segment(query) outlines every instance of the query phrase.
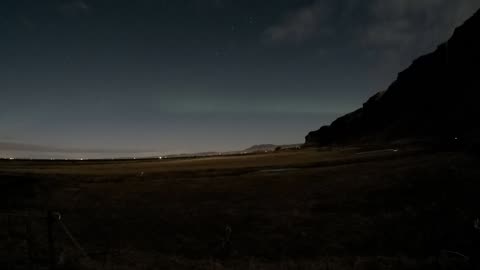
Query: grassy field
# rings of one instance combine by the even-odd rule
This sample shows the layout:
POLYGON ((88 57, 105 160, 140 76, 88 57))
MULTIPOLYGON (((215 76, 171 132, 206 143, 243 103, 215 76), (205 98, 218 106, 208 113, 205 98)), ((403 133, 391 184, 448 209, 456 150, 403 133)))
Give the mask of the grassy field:
MULTIPOLYGON (((172 160, 114 161, 0 161, 0 193, 2 202, 0 212, 44 214, 48 209, 62 213, 62 221, 77 241, 80 248, 70 241, 59 224, 55 229, 56 251, 64 268, 125 269, 444 269, 474 266, 480 248, 479 233, 474 227, 474 222, 480 215, 480 173, 478 157, 462 152, 445 152, 405 149, 380 151, 359 148, 307 149, 255 155, 172 160)), ((34 225, 34 239, 38 250, 45 246, 45 230, 41 221, 34 225)), ((22 256, 7 247, 3 248, 2 257, 22 256)))

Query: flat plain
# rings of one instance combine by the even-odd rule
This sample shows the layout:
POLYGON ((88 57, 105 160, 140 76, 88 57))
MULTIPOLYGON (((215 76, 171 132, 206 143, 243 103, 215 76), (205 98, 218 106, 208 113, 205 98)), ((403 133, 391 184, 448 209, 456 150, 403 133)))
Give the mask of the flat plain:
MULTIPOLYGON (((393 149, 386 147, 353 147, 341 148, 305 149, 248 155, 208 157, 202 158, 123 161, 0 161, 0 194, 2 202, 0 212, 27 215, 34 220, 31 236, 35 263, 41 266, 47 253, 45 221, 41 218, 48 210, 61 213, 61 224, 54 223, 55 260, 66 269, 348 269, 438 269, 442 267, 474 267, 480 246, 475 220, 480 217, 480 173, 477 155, 463 151, 442 151, 412 147, 393 149)), ((8 218, 8 228, 3 214, 0 218, 4 245, 0 249, 3 265, 28 265, 22 242, 12 239, 11 231, 23 232, 22 217, 8 218)))

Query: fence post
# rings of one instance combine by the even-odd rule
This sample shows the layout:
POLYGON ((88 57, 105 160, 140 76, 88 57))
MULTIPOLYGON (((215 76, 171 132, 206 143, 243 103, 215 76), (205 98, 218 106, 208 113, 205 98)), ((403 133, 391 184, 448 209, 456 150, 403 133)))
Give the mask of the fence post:
POLYGON ((56 265, 54 241, 53 230, 54 219, 53 212, 49 211, 47 213, 47 220, 48 236, 48 240, 49 258, 50 270, 54 270, 56 265))
POLYGON ((33 254, 32 227, 32 221, 29 213, 27 213, 25 227, 26 225, 27 242, 28 256, 29 262, 29 266, 30 270, 33 270, 35 267, 33 259, 33 254))
POLYGON ((11 231, 11 224, 10 215, 6 215, 7 219, 7 247, 8 251, 7 251, 9 259, 7 259, 7 269, 13 269, 13 264, 14 256, 12 251, 13 245, 12 246, 11 231))

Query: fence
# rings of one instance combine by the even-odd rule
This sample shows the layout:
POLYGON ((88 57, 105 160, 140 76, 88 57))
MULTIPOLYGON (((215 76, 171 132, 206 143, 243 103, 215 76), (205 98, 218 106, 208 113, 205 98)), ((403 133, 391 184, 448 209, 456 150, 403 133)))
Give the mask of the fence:
POLYGON ((60 213, 51 211, 44 213, 0 213, 0 269, 13 270, 41 270, 46 269, 51 270, 60 269, 67 266, 68 262, 73 262, 77 265, 81 260, 83 264, 89 264, 91 268, 96 268, 86 252, 63 221, 60 213))

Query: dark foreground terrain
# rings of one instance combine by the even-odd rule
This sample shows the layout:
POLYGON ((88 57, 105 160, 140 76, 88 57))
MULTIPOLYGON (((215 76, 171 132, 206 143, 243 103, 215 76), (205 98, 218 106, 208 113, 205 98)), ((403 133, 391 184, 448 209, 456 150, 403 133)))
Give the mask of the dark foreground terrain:
POLYGON ((0 161, 1 214, 0 219, 0 269, 47 269, 49 254, 46 212, 50 210, 61 213, 61 220, 52 222, 53 247, 57 269, 475 269, 480 253, 480 232, 475 227, 475 220, 480 217, 480 169, 477 155, 463 151, 443 151, 404 147, 396 149, 371 148, 312 149, 233 157, 215 157, 186 160, 119 161, 115 162, 86 161, 80 162, 0 161))

